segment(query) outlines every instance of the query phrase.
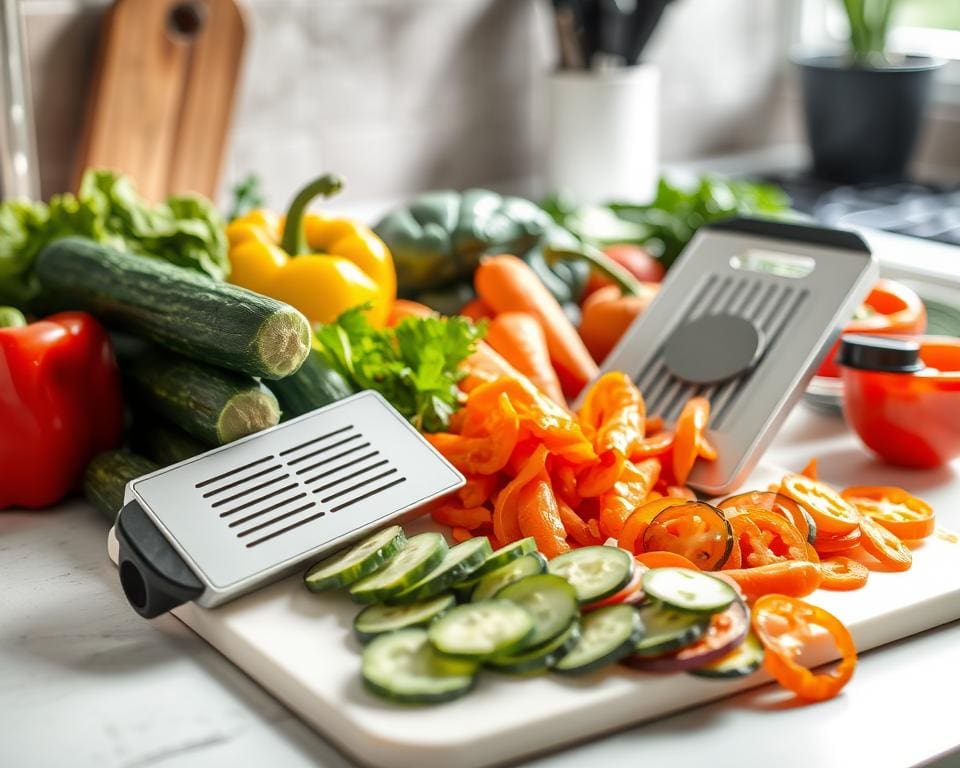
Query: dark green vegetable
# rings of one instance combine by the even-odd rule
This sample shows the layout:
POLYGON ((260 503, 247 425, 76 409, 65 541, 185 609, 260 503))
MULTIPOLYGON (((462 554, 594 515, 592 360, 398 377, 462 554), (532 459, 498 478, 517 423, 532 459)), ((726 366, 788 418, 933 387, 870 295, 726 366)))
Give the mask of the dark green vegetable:
POLYGON ((298 370, 310 351, 310 328, 307 319, 297 310, 281 302, 154 259, 145 259, 81 238, 65 238, 45 247, 36 260, 35 273, 43 288, 47 305, 57 309, 77 309, 91 312, 105 322, 195 359, 265 378, 280 378, 298 370))
POLYGON ((136 396, 154 411, 202 442, 213 445, 221 445, 280 423, 280 408, 275 397, 268 389, 251 377, 221 369, 158 350, 151 350, 129 361, 123 360, 123 372, 134 383, 136 396))
POLYGON ((483 255, 511 253, 523 258, 541 278, 561 304, 580 301, 590 272, 588 266, 576 263, 546 264, 541 249, 548 244, 566 248, 577 248, 577 240, 559 226, 537 205, 521 197, 505 196, 485 189, 470 189, 462 192, 442 191, 423 194, 407 206, 388 213, 374 228, 390 248, 396 264, 400 295, 423 302, 445 314, 452 314, 471 298, 470 289, 473 273, 483 255), (451 300, 462 299, 456 307, 451 300))
POLYGON ((438 318, 405 318, 393 329, 378 330, 371 327, 363 313, 363 306, 344 312, 335 323, 317 326, 316 336, 323 359, 357 390, 371 389, 379 392, 421 431, 434 432, 447 428, 450 417, 459 406, 462 397, 456 383, 464 376, 459 364, 472 354, 485 329, 462 317, 438 318))
POLYGON ((87 501, 112 522, 123 505, 125 488, 128 482, 136 478, 161 468, 157 464, 144 457, 126 450, 115 450, 98 454, 87 466, 83 481, 83 493, 87 501))
POLYGON ((640 243, 669 267, 690 240, 698 228, 704 224, 737 215, 781 217, 789 213, 790 199, 776 186, 748 181, 703 177, 692 189, 673 185, 664 178, 660 180, 655 198, 651 203, 642 205, 628 202, 612 202, 607 205, 579 207, 560 197, 553 197, 543 203, 544 210, 556 221, 586 243, 599 247, 615 243, 640 243))
POLYGON ((301 415, 349 396, 355 391, 338 371, 329 365, 321 352, 314 348, 298 371, 289 376, 267 383, 268 387, 278 399, 282 412, 282 419, 286 420, 301 415))
POLYGON ((135 447, 148 458, 162 466, 166 466, 184 461, 207 451, 213 446, 200 441, 178 427, 164 420, 153 416, 144 418, 139 412, 135 417, 135 447))
POLYGON ((171 196, 164 203, 153 205, 139 197, 129 179, 107 170, 90 170, 84 175, 77 195, 67 194, 54 196, 49 203, 14 201, 0 203, 0 300, 24 307, 39 293, 39 286, 32 272, 35 258, 44 246, 58 239, 73 235, 86 237, 121 250, 178 265, 222 281, 229 272, 229 262, 223 221, 211 202, 197 195, 171 196))

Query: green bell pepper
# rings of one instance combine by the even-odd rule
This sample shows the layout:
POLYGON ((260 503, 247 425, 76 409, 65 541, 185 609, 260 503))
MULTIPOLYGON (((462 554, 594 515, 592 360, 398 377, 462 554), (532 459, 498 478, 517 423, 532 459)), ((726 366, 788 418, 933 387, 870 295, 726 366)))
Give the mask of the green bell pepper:
POLYGON ((463 192, 443 191, 422 194, 407 206, 388 213, 373 229, 392 251, 397 272, 399 295, 416 299, 447 313, 470 300, 473 273, 484 255, 510 253, 520 256, 530 265, 561 304, 577 303, 582 296, 590 271, 589 265, 570 261, 547 262, 543 253, 544 246, 575 250, 580 242, 533 202, 520 197, 502 195, 485 189, 469 189, 463 192))

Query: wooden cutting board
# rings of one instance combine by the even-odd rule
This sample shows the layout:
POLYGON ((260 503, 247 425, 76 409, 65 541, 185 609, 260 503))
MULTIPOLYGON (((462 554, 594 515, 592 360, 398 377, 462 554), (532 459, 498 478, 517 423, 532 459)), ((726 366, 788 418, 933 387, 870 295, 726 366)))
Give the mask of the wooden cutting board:
POLYGON ((217 192, 224 149, 229 129, 246 34, 246 22, 235 0, 117 0, 106 16, 83 141, 77 164, 75 188, 87 167, 107 167, 131 176, 142 196, 158 202, 169 194, 190 191, 213 197, 217 192))

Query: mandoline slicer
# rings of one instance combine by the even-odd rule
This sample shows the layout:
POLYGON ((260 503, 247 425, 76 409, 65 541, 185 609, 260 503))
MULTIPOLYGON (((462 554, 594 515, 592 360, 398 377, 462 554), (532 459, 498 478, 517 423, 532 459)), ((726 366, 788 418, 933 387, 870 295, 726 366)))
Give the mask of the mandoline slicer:
POLYGON ((630 328, 603 364, 603 370, 621 370, 630 374, 644 395, 648 413, 661 415, 668 423, 675 420, 689 397, 704 396, 711 402, 710 439, 720 454, 715 462, 698 462, 687 483, 703 494, 714 497, 740 488, 838 336, 841 327, 853 314, 877 278, 878 268, 865 242, 855 233, 772 221, 734 219, 701 228, 669 273, 658 296, 630 328))
POLYGON ((366 391, 210 452, 130 481, 115 527, 119 548, 119 571, 122 588, 135 611, 149 619, 189 600, 210 608, 299 569, 306 561, 333 550, 384 524, 400 521, 430 501, 464 485, 464 478, 378 393, 366 391))

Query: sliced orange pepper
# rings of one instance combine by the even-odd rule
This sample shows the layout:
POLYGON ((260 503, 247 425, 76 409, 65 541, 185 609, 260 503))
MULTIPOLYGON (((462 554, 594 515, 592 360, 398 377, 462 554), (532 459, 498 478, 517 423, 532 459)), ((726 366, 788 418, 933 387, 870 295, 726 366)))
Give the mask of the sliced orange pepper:
POLYGON ((652 436, 641 440, 633 449, 630 455, 631 460, 636 461, 646 458, 664 455, 670 451, 674 445, 675 435, 672 431, 662 431, 652 436))
POLYGON ((902 571, 908 570, 912 564, 912 553, 897 536, 871 518, 865 516, 860 518, 861 547, 885 566, 891 570, 902 571))
POLYGON ((650 522, 662 511, 672 506, 684 505, 686 501, 682 499, 667 497, 662 497, 652 500, 646 500, 632 512, 625 522, 618 537, 618 546, 631 552, 638 554, 643 551, 642 538, 645 531, 650 522))
POLYGON ((458 527, 453 527, 451 531, 451 538, 458 544, 474 537, 470 530, 458 527))
POLYGON ((704 397, 694 397, 687 402, 682 410, 677 422, 672 465, 674 478, 677 484, 684 485, 698 457, 703 449, 702 442, 708 425, 710 413, 710 402, 704 397))
POLYGON ((453 528, 457 527, 472 531, 492 522, 492 512, 484 506, 462 507, 451 504, 444 504, 432 511, 431 515, 436 522, 453 528))
POLYGON ((843 534, 856 529, 859 517, 855 508, 828 485, 801 475, 789 474, 782 479, 780 492, 796 502, 811 515, 816 524, 818 533, 829 534, 843 534))
POLYGON ((838 591, 845 591, 858 589, 864 586, 867 582, 869 574, 869 569, 861 563, 848 557, 834 556, 821 561, 820 565, 823 577, 820 586, 824 589, 838 591))
POLYGON ((557 502, 545 471, 541 471, 540 475, 520 490, 517 500, 517 513, 519 526, 523 535, 533 537, 536 541, 537 549, 549 559, 572 549, 566 539, 567 533, 561 520, 557 502))
POLYGON ((818 534, 814 542, 814 547, 819 554, 834 554, 847 551, 859 545, 861 538, 861 530, 857 528, 847 533, 848 534, 827 536, 818 534))
POLYGON ((496 399, 484 416, 482 424, 474 423, 472 434, 433 433, 425 435, 426 439, 459 470, 466 474, 479 474, 490 475, 500 471, 507 463, 518 439, 520 426, 519 417, 509 398, 505 396, 496 399))
POLYGON ((754 631, 765 648, 764 667, 782 685, 804 699, 815 701, 826 700, 836 695, 852 677, 857 661, 855 645, 848 629, 833 615, 822 609, 786 595, 773 594, 757 599, 752 612, 752 623, 754 631), (815 626, 825 629, 832 636, 841 657, 839 665, 830 673, 818 674, 801 665, 798 660, 815 626))
POLYGON ((667 551, 674 552, 696 563, 699 570, 717 570, 726 562, 736 542, 729 522, 717 508, 702 502, 687 502, 682 505, 669 507, 656 516, 647 527, 643 536, 644 551, 667 551))
POLYGON ((558 507, 560 519, 568 535, 577 544, 583 546, 602 544, 600 537, 594 535, 589 526, 565 501, 557 496, 556 502, 558 507))
POLYGON ((661 469, 660 463, 655 459, 648 459, 636 464, 629 461, 625 462, 623 472, 612 488, 600 497, 599 523, 602 534, 607 537, 618 537, 626 520, 648 494, 658 480, 661 469))
POLYGON ((467 475, 465 485, 457 492, 457 496, 463 507, 474 507, 479 506, 492 499, 497 491, 499 480, 497 475, 491 474, 481 475, 467 475))
POLYGON ((809 540, 810 528, 809 519, 794 500, 779 493, 770 491, 754 491, 736 495, 721 502, 718 506, 729 517, 740 514, 749 513, 751 509, 760 509, 773 512, 785 518, 797 528, 805 539, 809 540))
POLYGON ((800 474, 812 480, 819 480, 818 465, 818 459, 814 456, 801 471, 800 474))
POLYGON ((932 508, 925 502, 901 488, 889 486, 862 486, 848 488, 842 491, 841 495, 856 507, 860 513, 876 521, 901 539, 914 540, 925 538, 933 534, 936 526, 935 514, 932 508))
POLYGON ((806 541, 797 528, 789 521, 773 512, 757 509, 750 512, 746 515, 757 528, 759 532, 759 537, 748 535, 741 538, 744 566, 753 567, 783 560, 806 560, 806 541))
POLYGON ((820 584, 822 577, 819 565, 803 560, 788 560, 766 564, 757 567, 726 570, 722 572, 736 582, 748 599, 752 600, 764 595, 777 593, 794 597, 803 597, 815 591, 820 584))

